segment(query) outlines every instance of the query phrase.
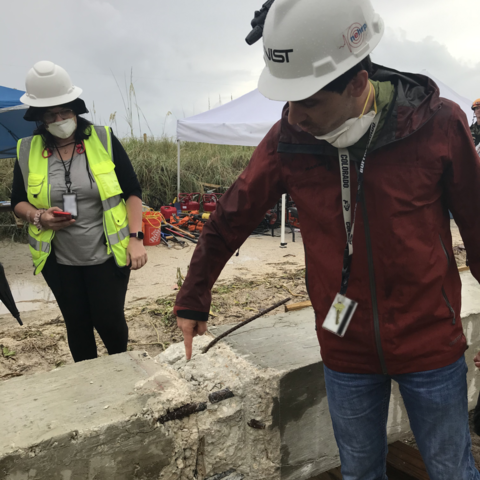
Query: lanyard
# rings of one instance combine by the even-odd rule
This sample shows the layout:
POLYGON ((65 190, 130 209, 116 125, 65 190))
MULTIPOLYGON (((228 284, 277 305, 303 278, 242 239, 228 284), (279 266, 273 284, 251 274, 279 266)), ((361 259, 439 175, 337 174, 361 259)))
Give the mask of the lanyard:
POLYGON ((354 226, 356 217, 358 201, 362 192, 364 176, 364 171, 367 154, 376 131, 380 119, 381 113, 376 116, 370 128, 369 140, 358 171, 357 192, 353 212, 353 221, 352 218, 351 192, 350 154, 347 148, 339 149, 339 158, 342 198, 342 208, 345 226, 347 241, 344 253, 340 294, 344 296, 347 292, 351 268, 351 263, 353 255, 353 242, 354 226))
POLYGON ((72 182, 71 183, 70 173, 76 148, 74 147, 71 158, 69 164, 68 169, 68 171, 66 165, 65 167, 65 162, 63 161, 60 153, 58 147, 56 147, 60 160, 64 168, 65 172, 65 183, 67 190, 68 194, 69 193, 71 192, 71 188, 72 182))

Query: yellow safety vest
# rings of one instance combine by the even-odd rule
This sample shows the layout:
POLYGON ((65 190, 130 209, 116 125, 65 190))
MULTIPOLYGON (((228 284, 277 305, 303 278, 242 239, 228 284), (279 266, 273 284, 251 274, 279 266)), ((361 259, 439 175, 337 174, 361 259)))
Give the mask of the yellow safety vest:
MULTIPOLYGON (((108 253, 113 253, 117 265, 121 267, 126 266, 127 258, 126 250, 130 240, 126 206, 125 202, 121 197, 122 191, 116 175, 109 127, 91 126, 91 136, 85 140, 86 157, 99 191, 103 207, 103 221, 108 253)), ((43 140, 40 134, 17 141, 17 156, 22 172, 29 202, 38 209, 47 209, 51 207, 50 193, 51 189, 48 178, 48 160, 42 156, 44 148, 43 140)), ((55 234, 54 230, 41 230, 29 223, 28 238, 36 275, 41 272, 51 251, 51 244, 55 234)))

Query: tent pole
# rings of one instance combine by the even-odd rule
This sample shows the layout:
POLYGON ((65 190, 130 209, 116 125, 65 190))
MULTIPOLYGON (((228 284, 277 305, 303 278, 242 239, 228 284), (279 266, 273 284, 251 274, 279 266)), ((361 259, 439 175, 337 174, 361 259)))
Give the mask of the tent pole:
POLYGON ((286 248, 287 244, 285 241, 285 225, 286 205, 286 194, 283 194, 282 197, 281 218, 281 241, 280 248, 286 248))
POLYGON ((177 201, 179 201, 180 187, 180 141, 178 138, 177 143, 177 201))

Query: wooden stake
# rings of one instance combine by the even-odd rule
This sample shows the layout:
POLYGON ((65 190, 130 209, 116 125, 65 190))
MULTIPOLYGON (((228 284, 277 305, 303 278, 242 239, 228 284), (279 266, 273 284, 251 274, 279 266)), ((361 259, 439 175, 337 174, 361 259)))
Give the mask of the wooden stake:
POLYGON ((311 307, 312 305, 311 301, 306 301, 302 302, 292 304, 286 305, 285 306, 285 312, 296 311, 305 308, 311 307))

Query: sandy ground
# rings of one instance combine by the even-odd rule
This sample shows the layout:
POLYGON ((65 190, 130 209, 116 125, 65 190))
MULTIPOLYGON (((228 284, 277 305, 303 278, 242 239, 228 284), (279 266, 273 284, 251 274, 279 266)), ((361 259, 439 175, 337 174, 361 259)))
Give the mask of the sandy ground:
MULTIPOLYGON (((0 380, 51 369, 72 362, 67 344, 65 327, 55 300, 42 275, 34 276, 28 246, 3 241, 0 245, 0 260, 4 266, 15 300, 25 326, 21 327, 0 303, 0 380)), ((280 237, 258 236, 249 238, 241 249, 239 256, 232 257, 222 273, 217 285, 222 288, 215 294, 212 312, 216 315, 209 324, 224 323, 227 311, 233 322, 242 320, 280 299, 292 295, 282 287, 279 289, 269 283, 269 279, 278 278, 286 272, 298 272, 295 279, 288 278, 287 283, 299 293, 293 292, 301 302, 307 298, 303 278, 304 252, 301 236, 297 232, 295 244, 291 240, 291 235, 287 235, 287 248, 280 248, 280 237)), ((177 290, 177 270, 185 277, 195 245, 191 244, 185 248, 178 247, 169 249, 165 246, 147 247, 149 261, 143 269, 132 272, 126 302, 126 315, 129 326, 129 348, 144 348, 154 356, 173 341, 182 341, 178 331, 174 326, 171 311, 177 290)), ((102 341, 97 341, 99 355, 106 354, 102 341)))
MULTIPOLYGON (((34 276, 28 245, 7 242, 0 242, 0 261, 4 266, 9 283, 18 307, 27 323, 60 314, 54 298, 44 280, 42 275, 34 276)), ((165 246, 147 247, 148 263, 143 269, 131 273, 127 295, 126 308, 133 307, 139 302, 156 299, 173 293, 177 283, 177 268, 185 277, 195 245, 190 243, 186 248, 176 247, 169 249, 165 246)), ((301 236, 297 232, 295 244, 291 242, 291 235, 287 235, 287 248, 280 248, 280 238, 267 236, 251 236, 242 247, 239 256, 235 256, 228 262, 219 279, 226 280, 239 276, 247 278, 257 275, 267 275, 276 271, 275 266, 280 262, 288 261, 292 266, 304 266, 304 252, 301 236)), ((0 303, 0 329, 8 326, 12 319, 6 314, 6 309, 0 303)))

